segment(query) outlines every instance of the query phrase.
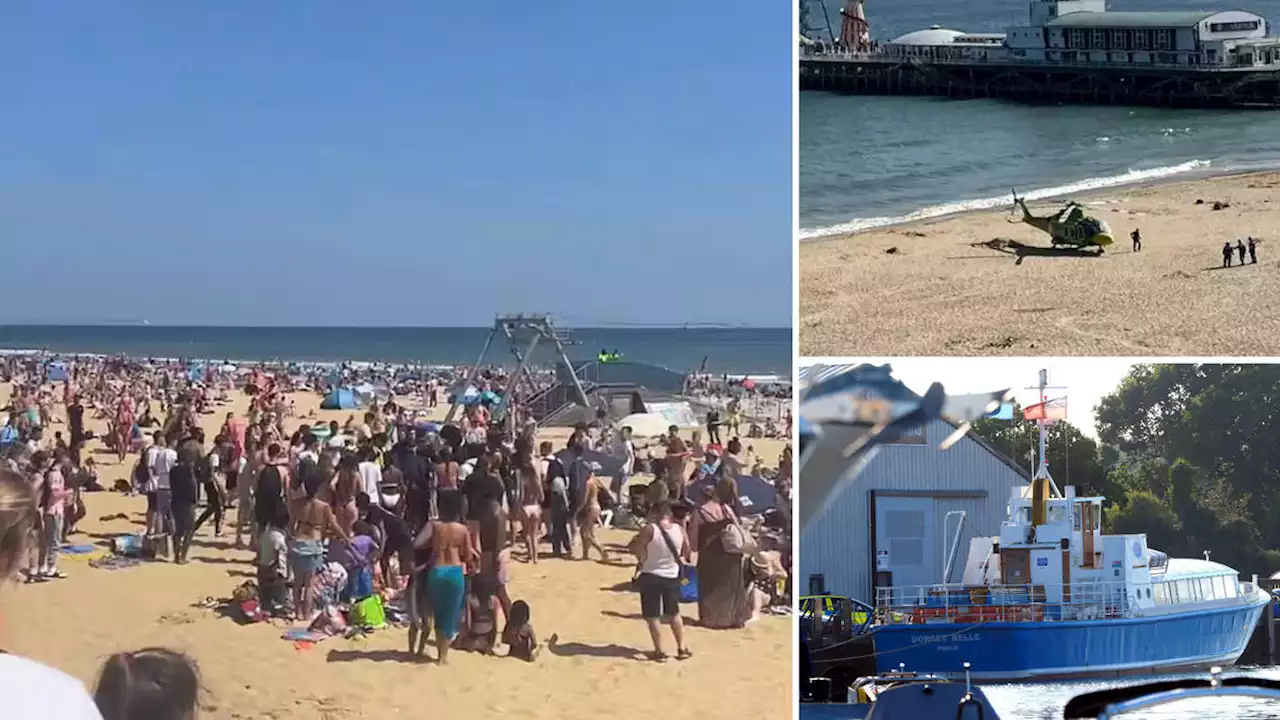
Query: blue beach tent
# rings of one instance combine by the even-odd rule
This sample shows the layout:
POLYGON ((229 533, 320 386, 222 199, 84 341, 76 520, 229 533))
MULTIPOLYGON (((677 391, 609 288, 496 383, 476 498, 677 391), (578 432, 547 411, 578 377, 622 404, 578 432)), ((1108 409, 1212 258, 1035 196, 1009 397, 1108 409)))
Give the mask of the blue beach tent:
POLYGON ((48 380, 51 382, 65 382, 70 380, 70 372, 66 363, 60 362, 50 362, 48 366, 48 380))
POLYGON ((322 401, 321 405, 321 409, 330 410, 353 410, 359 408, 359 402, 355 392, 348 388, 335 388, 328 393, 322 401))

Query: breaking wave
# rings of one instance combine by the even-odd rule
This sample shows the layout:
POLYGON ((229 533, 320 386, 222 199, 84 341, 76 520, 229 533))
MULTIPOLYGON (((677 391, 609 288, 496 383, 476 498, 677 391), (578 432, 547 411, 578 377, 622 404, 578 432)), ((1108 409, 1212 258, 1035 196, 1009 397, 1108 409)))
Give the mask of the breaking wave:
MULTIPOLYGON (((902 216, 888 217, 856 218, 847 222, 818 228, 801 228, 799 235, 801 240, 854 233, 963 212, 995 208, 1009 205, 1011 198, 1007 193, 999 196, 927 207, 902 216)), ((1020 196, 1030 200, 1037 200, 1091 191, 1097 189, 1144 183, 1190 172, 1207 169, 1211 163, 1207 160, 1193 160, 1176 165, 1140 170, 1130 170, 1118 175, 1089 179, 1064 185, 1028 191, 1020 196)))

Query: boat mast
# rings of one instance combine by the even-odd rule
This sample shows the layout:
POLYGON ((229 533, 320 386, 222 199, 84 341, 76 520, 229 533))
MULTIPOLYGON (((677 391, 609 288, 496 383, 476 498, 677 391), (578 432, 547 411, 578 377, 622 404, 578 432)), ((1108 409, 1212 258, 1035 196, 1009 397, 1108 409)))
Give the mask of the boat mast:
POLYGON ((1034 389, 1038 390, 1041 409, 1040 418, 1036 421, 1039 433, 1039 463, 1037 471, 1033 479, 1033 484, 1038 480, 1047 480, 1053 497, 1063 497, 1052 478, 1047 465, 1047 426, 1045 404, 1048 400, 1046 391, 1049 387, 1046 369, 1040 369, 1039 374, 1039 384, 1034 389))

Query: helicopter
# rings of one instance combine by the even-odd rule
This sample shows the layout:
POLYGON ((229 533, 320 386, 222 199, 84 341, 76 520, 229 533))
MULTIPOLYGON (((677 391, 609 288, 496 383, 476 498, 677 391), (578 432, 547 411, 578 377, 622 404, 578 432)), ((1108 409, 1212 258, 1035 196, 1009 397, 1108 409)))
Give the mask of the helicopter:
POLYGON ((1024 199, 1019 197, 1015 190, 1013 194, 1014 209, 1021 208, 1023 215, 1020 221, 1051 235, 1051 244, 1055 247, 1087 248, 1096 247, 1100 255, 1107 246, 1113 244, 1114 240, 1110 227, 1104 220, 1089 214, 1087 208, 1075 202, 1067 202, 1057 213, 1048 216, 1038 217, 1031 213, 1024 199))

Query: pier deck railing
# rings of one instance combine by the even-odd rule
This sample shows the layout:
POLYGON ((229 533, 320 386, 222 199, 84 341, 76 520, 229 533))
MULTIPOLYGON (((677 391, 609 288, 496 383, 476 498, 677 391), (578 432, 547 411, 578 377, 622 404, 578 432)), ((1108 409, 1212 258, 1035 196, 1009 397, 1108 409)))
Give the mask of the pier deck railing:
POLYGON ((1280 63, 1261 65, 1238 66, 1220 62, 1195 65, 1175 65, 1156 63, 1145 63, 1043 60, 1008 57, 997 60, 992 59, 904 56, 880 52, 801 52, 800 61, 837 62, 870 62, 886 64, 904 64, 914 62, 924 65, 980 66, 1030 68, 1040 67, 1049 68, 1097 68, 1143 70, 1208 70, 1222 72, 1269 72, 1280 71, 1280 63))
POLYGON ((1127 587, 1123 582, 1075 582, 1067 585, 1006 585, 970 586, 955 584, 943 585, 876 587, 876 623, 903 623, 920 624, 941 623, 974 624, 986 622, 1039 622, 1132 617, 1127 587), (1061 601, 1047 601, 1048 590, 1061 601))

